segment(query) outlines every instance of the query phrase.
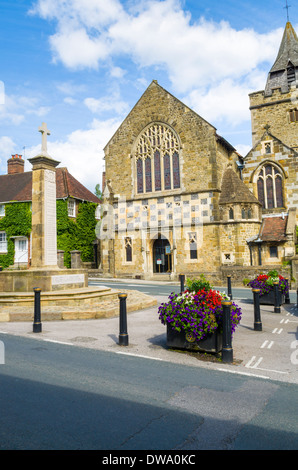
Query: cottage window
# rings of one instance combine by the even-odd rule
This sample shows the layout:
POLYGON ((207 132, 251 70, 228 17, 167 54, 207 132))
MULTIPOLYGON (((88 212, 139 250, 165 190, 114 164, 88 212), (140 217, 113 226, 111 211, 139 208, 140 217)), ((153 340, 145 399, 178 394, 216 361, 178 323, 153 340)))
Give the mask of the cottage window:
POLYGON ((76 216, 75 211, 75 200, 73 199, 69 199, 68 202, 68 216, 70 217, 74 217, 76 216))
POLYGON ((155 124, 148 127, 142 134, 137 143, 135 153, 136 175, 136 192, 139 194, 176 189, 180 189, 180 145, 174 131, 164 124, 155 124))
POLYGON ((258 194, 258 198, 261 203, 263 208, 268 209, 276 208, 280 207, 284 207, 283 198, 283 183, 282 176, 280 170, 276 167, 272 165, 264 165, 260 171, 258 177, 257 184, 258 194))
POLYGON ((4 217, 5 215, 5 206, 4 204, 0 204, 0 217, 4 217))
POLYGON ((269 247, 270 257, 273 258, 277 258, 278 256, 278 247, 276 246, 271 246, 269 247))
POLYGON ((5 232, 0 232, 0 252, 5 253, 7 252, 7 237, 5 232))

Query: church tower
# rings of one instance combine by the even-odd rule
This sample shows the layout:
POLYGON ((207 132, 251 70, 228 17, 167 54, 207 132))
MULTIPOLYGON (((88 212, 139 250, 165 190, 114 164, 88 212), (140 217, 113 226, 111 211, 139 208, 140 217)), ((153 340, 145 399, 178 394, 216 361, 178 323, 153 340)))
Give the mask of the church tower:
POLYGON ((254 146, 260 139, 264 132, 264 127, 269 124, 271 132, 286 145, 298 151, 298 54, 298 39, 292 24, 288 21, 286 25, 277 57, 268 75, 265 90, 256 92, 250 94, 250 104, 252 128, 252 145, 254 146))

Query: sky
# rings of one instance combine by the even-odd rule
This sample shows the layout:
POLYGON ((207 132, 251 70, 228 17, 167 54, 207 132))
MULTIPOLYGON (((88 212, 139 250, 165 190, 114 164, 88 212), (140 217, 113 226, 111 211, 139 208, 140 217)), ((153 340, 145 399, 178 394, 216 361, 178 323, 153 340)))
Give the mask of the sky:
MULTIPOLYGON (((232 144, 241 155, 245 156, 251 147, 251 126, 248 94, 264 89, 268 73, 276 58, 287 19, 286 0, 229 1, 217 0, 210 2, 195 0, 0 0, 0 174, 7 173, 7 160, 14 154, 24 155, 26 172, 32 170, 29 160, 41 151, 41 135, 37 129, 45 121, 51 134, 48 138, 48 153, 93 193, 97 184, 101 184, 104 167, 104 147, 153 80, 157 80, 160 85, 213 125, 219 134, 232 144)), ((288 9, 290 21, 298 33, 298 0, 290 0, 288 9)))

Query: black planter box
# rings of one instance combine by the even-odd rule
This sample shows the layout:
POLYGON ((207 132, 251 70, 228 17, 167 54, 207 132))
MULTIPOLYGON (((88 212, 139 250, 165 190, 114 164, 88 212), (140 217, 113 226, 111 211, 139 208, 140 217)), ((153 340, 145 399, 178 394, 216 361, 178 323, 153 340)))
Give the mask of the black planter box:
MULTIPOLYGON (((274 290, 270 290, 269 293, 262 295, 261 294, 259 298, 260 300, 260 304, 263 305, 275 305, 275 297, 274 290)), ((280 292, 279 293, 279 298, 280 300, 279 305, 282 305, 284 302, 285 304, 285 295, 280 292)))
POLYGON ((193 351, 199 351, 211 353, 219 353, 222 349, 222 334, 217 332, 211 333, 201 340, 197 341, 193 341, 192 335, 188 335, 183 331, 179 332, 173 329, 167 323, 167 346, 171 348, 179 349, 183 349, 193 351))

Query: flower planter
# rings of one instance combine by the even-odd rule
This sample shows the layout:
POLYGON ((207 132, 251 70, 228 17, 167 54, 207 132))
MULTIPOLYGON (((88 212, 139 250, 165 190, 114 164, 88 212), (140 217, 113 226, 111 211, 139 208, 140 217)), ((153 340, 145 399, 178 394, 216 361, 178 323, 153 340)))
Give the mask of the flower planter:
MULTIPOLYGON (((270 293, 260 295, 260 304, 263 305, 275 305, 275 297, 274 290, 272 290, 268 292, 270 293)), ((285 304, 285 295, 280 292, 279 293, 280 300, 280 304, 281 306, 284 302, 285 304)))
POLYGON ((188 350, 193 351, 199 351, 211 353, 219 353, 222 349, 222 333, 220 333, 216 330, 214 333, 210 333, 204 338, 196 342, 192 334, 186 334, 185 331, 178 332, 177 330, 173 330, 169 324, 167 324, 167 346, 171 348, 188 350))

